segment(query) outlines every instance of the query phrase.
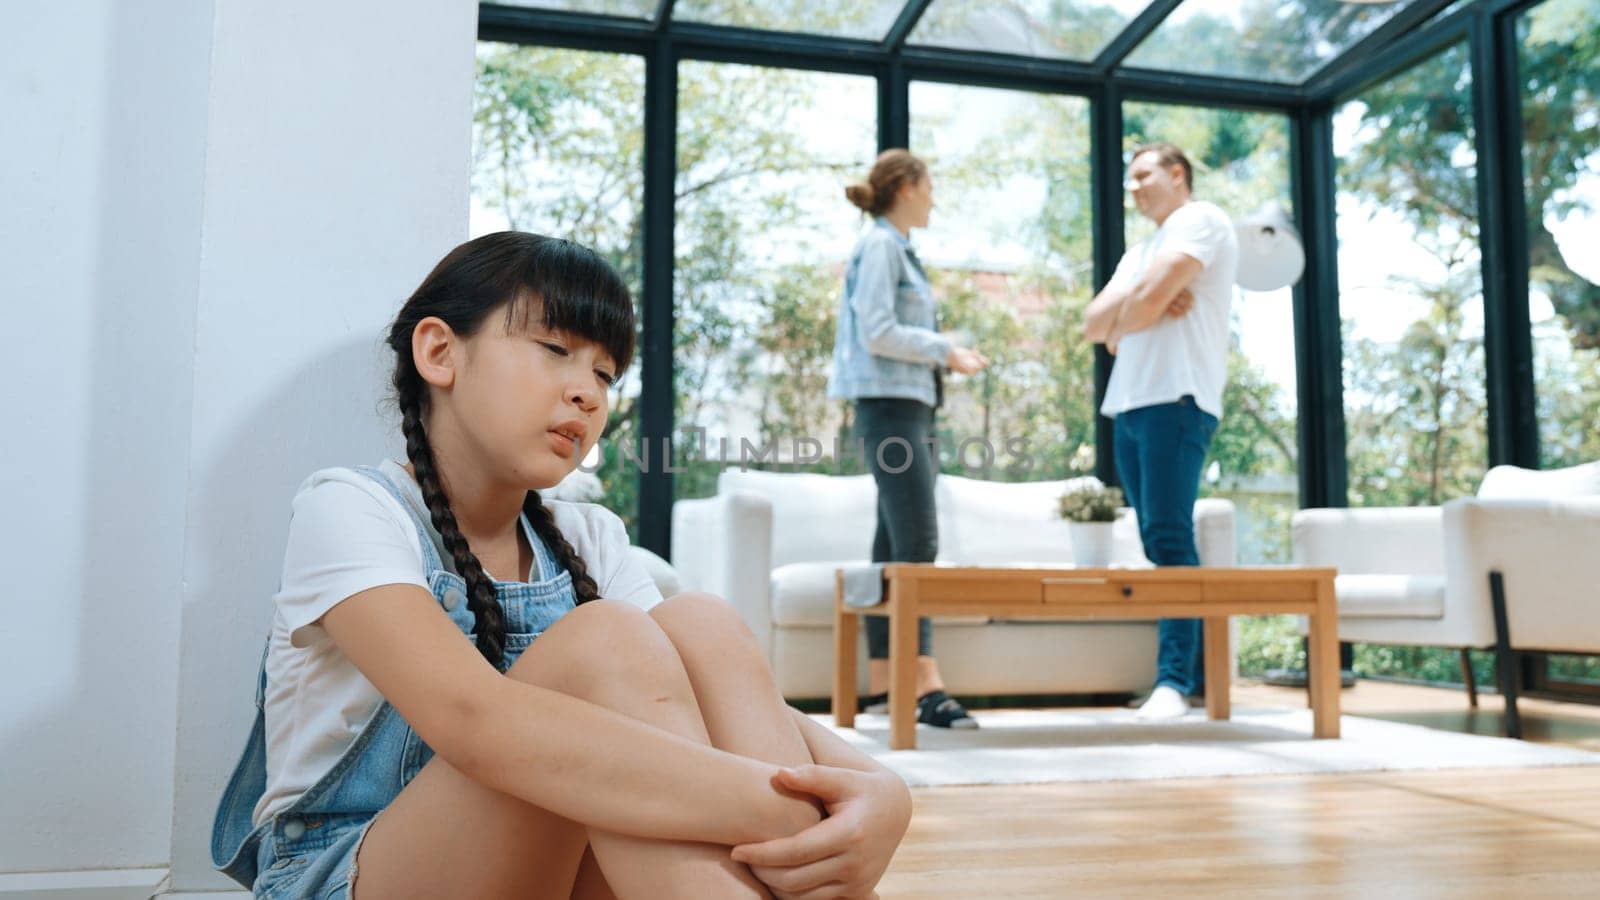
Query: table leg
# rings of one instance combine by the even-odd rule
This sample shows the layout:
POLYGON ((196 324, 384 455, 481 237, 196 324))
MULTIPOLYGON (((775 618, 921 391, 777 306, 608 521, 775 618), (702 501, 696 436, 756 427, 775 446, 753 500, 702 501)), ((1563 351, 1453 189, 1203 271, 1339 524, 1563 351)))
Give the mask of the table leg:
POLYGON ((890 734, 889 745, 891 750, 915 749, 916 703, 915 686, 918 622, 915 580, 903 576, 889 580, 889 614, 890 636, 889 659, 890 674, 889 695, 890 734))
POLYGON ((857 708, 857 638, 859 622, 859 615, 844 605, 843 570, 836 570, 835 659, 832 701, 832 710, 836 725, 843 727, 853 727, 857 708))
POLYGON ((1205 676, 1205 693, 1208 718, 1215 720, 1228 720, 1231 714, 1231 679, 1232 659, 1228 616, 1205 617, 1203 627, 1203 649, 1205 676))
POLYGON ((1317 738, 1338 738, 1340 734, 1340 692, 1339 645, 1337 633, 1337 611, 1332 577, 1317 581, 1316 609, 1310 617, 1308 654, 1309 686, 1313 720, 1313 736, 1317 738))

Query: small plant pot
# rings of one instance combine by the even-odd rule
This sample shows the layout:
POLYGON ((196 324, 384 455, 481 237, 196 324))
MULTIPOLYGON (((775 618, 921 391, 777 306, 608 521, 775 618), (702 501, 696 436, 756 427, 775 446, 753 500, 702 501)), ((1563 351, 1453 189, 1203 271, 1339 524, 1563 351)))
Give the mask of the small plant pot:
POLYGON ((1078 567, 1105 567, 1110 565, 1112 553, 1114 522, 1068 522, 1074 562, 1078 567))

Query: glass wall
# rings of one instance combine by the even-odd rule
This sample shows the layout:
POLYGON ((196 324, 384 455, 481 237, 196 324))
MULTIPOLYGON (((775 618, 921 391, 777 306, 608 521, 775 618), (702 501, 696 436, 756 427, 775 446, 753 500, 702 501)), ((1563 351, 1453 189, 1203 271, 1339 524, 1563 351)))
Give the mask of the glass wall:
MULTIPOLYGON (((1242 565, 1284 564, 1290 562, 1289 522, 1298 505, 1296 369, 1291 287, 1271 292, 1235 291, 1230 311, 1231 339, 1223 412, 1202 477, 1201 497, 1223 497, 1235 503, 1238 559, 1242 565)), ((1125 160, 1141 144, 1163 141, 1182 147, 1194 167, 1193 198, 1215 203, 1237 223, 1270 202, 1291 213, 1288 119, 1282 115, 1162 104, 1126 103, 1123 107, 1125 160)), ((1293 616, 1241 618, 1236 651, 1241 673, 1251 675, 1298 665, 1301 645, 1293 616)), ((1142 216, 1125 193, 1124 232, 1129 247, 1153 234, 1156 224, 1142 216)))
POLYGON ((672 8, 673 19, 771 30, 810 33, 869 39, 878 39, 888 32, 903 7, 903 0, 762 0, 758 3, 747 0, 680 0, 672 8))
MULTIPOLYGON (((898 0, 819 4, 678 0, 672 18, 748 50, 773 47, 772 68, 683 60, 678 69, 673 361, 677 497, 706 496, 726 463, 859 471, 859 459, 834 463, 832 440, 848 431, 850 408, 824 398, 842 272, 864 218, 842 198, 842 186, 865 175, 876 152, 879 85, 874 78, 777 67, 893 62, 898 49, 832 38, 880 40, 906 7, 898 0), (747 29, 794 32, 783 43, 747 29)), ((1473 493, 1489 461, 1470 53, 1457 45, 1338 104, 1333 123, 1349 503, 1370 506, 1435 504, 1473 493)), ((984 376, 951 380, 941 423, 945 471, 1005 479, 1062 477, 1093 440, 1092 353, 1077 333, 1092 288, 1093 226, 1087 101, 1082 98, 928 81, 910 85, 911 148, 931 161, 938 205, 930 229, 913 235, 941 296, 945 328, 965 333, 996 362, 984 376)), ((510 227, 561 234, 590 244, 615 262, 640 294, 642 236, 644 43, 671 39, 672 24, 648 38, 636 26, 661 8, 654 0, 510 0, 543 11, 583 10, 627 18, 587 21, 586 29, 618 28, 615 54, 481 43, 473 140, 472 234, 510 227)), ((1600 271, 1584 251, 1600 239, 1600 11, 1593 0, 1552 0, 1515 14, 1540 464, 1550 467, 1600 459, 1600 271)), ((1132 95, 1168 97, 1195 73, 1268 83, 1254 94, 1218 81, 1219 102, 1256 103, 1273 85, 1300 84, 1406 6, 1313 0, 1285 3, 1185 0, 1110 76, 1132 95)), ((1285 562, 1299 465, 1292 305, 1286 292, 1236 296, 1226 412, 1204 475, 1203 493, 1235 500, 1241 563, 1285 562)), ((964 53, 982 50, 987 82, 1038 78, 1042 66, 1006 54, 1081 62, 1095 59, 1148 5, 1148 0, 933 0, 908 37, 921 78, 961 80, 973 71, 964 53)), ((1241 218, 1267 199, 1289 206, 1288 120, 1282 115, 1149 103, 1124 104, 1125 145, 1164 138, 1190 150, 1198 168, 1197 194, 1241 218)), ((605 504, 636 521, 639 467, 665 461, 638 448, 638 367, 617 388, 600 472, 605 504)), ((1427 678, 1455 678, 1455 658, 1401 648, 1363 648, 1358 667, 1427 678)), ((1152 228, 1127 209, 1125 239, 1136 242, 1152 228)), ((1551 674, 1594 679, 1600 669, 1581 661, 1551 674)))
POLYGON ((1596 413, 1600 408, 1600 257, 1593 252, 1600 243, 1600 39, 1600 6, 1591 0, 1549 0, 1518 17, 1519 56, 1522 78, 1523 161, 1530 261, 1529 284, 1542 467, 1560 467, 1600 459, 1600 428, 1596 428, 1596 413))
MULTIPOLYGON (((1359 95, 1336 110, 1334 120, 1337 191, 1338 268, 1343 342, 1349 500, 1351 506, 1435 505, 1474 493, 1488 465, 1482 290, 1469 55, 1466 46, 1456 46, 1359 95)), ((1354 664, 1360 673, 1456 682, 1460 679, 1459 659, 1453 650, 1405 646, 1358 645, 1354 664)), ((1474 663, 1480 680, 1493 678, 1490 656, 1482 653, 1474 663)))
POLYGON ((845 184, 865 177, 876 154, 876 82, 870 78, 793 70, 686 61, 679 65, 674 292, 676 316, 675 348, 677 498, 711 496, 722 465, 783 463, 833 471, 835 438, 845 426, 845 405, 825 399, 838 301, 848 256, 863 224, 861 214, 843 197, 845 184))
POLYGON ((1337 194, 1339 301, 1342 320, 1349 498, 1351 506, 1433 505, 1474 492, 1487 467, 1483 316, 1469 58, 1466 47, 1456 46, 1338 107, 1334 118, 1337 194))
POLYGON ((911 44, 1086 61, 1093 60, 1148 4, 1148 0, 1012 0, 1001 4, 987 0, 934 0, 908 37, 911 44))
MULTIPOLYGON (((472 237, 509 228, 566 237, 595 249, 620 269, 638 303, 642 281, 643 111, 644 65, 634 56, 493 43, 479 43, 475 86, 470 230, 472 237)), ((618 447, 635 445, 638 433, 639 370, 636 362, 613 389, 607 427, 598 456, 587 461, 604 489, 603 503, 632 527, 637 516, 638 472, 623 459, 618 447)))
MULTIPOLYGON (((1231 309, 1232 335, 1224 409, 1202 479, 1201 496, 1222 496, 1236 503, 1239 561, 1246 565, 1288 563, 1290 556, 1288 523, 1298 505, 1296 384, 1292 289, 1264 293, 1236 291, 1231 309)), ((1140 144, 1165 141, 1184 149, 1194 167, 1193 198, 1215 203, 1236 222, 1274 202, 1291 213, 1288 119, 1282 115, 1146 103, 1128 103, 1123 105, 1125 157, 1140 144)), ((1154 233, 1155 223, 1142 217, 1125 194, 1125 241, 1130 247, 1154 233)))
POLYGON ((1128 58, 1129 65, 1266 81, 1299 83, 1399 12, 1406 3, 1332 0, 1185 0, 1128 58))
MULTIPOLYGON (((1518 16, 1517 27, 1522 94, 1523 161, 1528 231, 1530 317, 1532 321, 1541 467, 1562 467, 1600 459, 1600 261, 1593 249, 1600 245, 1600 39, 1600 6, 1592 0, 1550 0, 1518 16)), ((1555 683, 1600 685, 1600 658, 1554 655, 1547 658, 1547 677, 1555 683)))
POLYGON ((949 376, 939 421, 942 468, 949 473, 996 480, 1040 480, 1067 477, 1075 449, 1094 446, 1092 347, 1081 338, 1082 312, 1092 294, 1092 217, 1088 165, 1089 121, 1087 100, 1075 97, 921 82, 910 85, 911 146, 930 166, 936 206, 926 233, 912 235, 940 301, 941 326, 989 357, 991 366, 973 377, 949 376))

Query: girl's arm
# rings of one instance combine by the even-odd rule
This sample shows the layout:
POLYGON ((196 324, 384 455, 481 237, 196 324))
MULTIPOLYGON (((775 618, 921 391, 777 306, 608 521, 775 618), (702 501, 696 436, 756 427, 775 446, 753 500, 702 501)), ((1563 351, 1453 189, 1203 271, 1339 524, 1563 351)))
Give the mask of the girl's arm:
POLYGON ((575 821, 621 834, 732 845, 789 835, 817 818, 814 804, 774 787, 775 765, 723 752, 563 693, 506 677, 492 668, 422 587, 393 583, 360 592, 336 605, 321 622, 336 644, 441 757, 473 780, 575 821))

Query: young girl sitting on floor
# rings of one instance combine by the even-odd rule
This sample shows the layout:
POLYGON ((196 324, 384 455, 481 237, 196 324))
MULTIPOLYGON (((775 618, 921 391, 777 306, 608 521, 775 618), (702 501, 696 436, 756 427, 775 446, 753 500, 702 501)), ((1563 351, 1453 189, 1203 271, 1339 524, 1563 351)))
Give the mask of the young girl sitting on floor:
POLYGON ((910 820, 909 792, 899 778, 784 703, 753 635, 726 603, 701 593, 663 599, 631 555, 620 519, 596 505, 540 500, 592 448, 606 422, 609 388, 632 359, 635 329, 632 301, 619 276, 592 251, 562 240, 506 231, 472 240, 446 255, 401 310, 388 335, 408 462, 317 472, 295 496, 281 587, 260 678, 257 723, 218 812, 211 850, 219 867, 263 898, 409 898, 730 897, 869 898, 910 820))

